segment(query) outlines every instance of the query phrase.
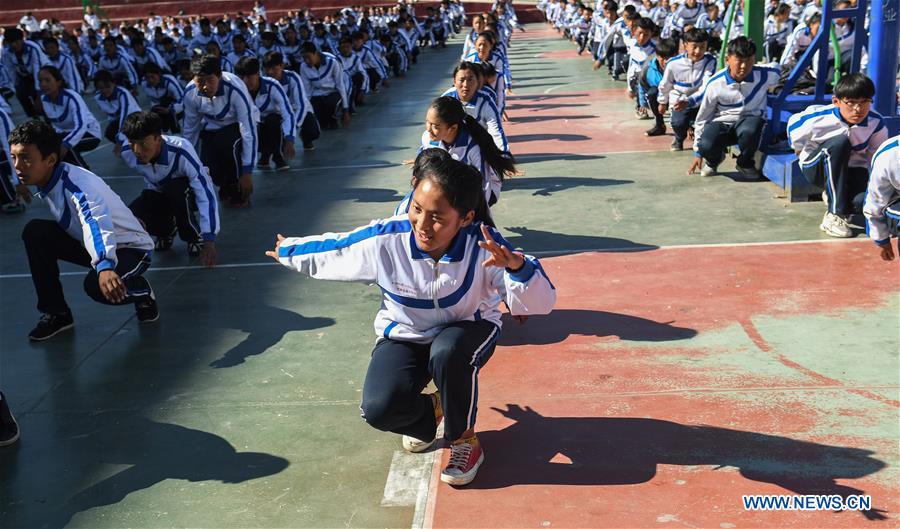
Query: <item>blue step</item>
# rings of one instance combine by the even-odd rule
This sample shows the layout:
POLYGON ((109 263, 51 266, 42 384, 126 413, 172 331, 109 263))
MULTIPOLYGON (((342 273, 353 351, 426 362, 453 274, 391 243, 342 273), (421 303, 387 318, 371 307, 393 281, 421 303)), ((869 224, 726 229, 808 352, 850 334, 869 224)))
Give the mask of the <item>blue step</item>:
POLYGON ((762 170, 764 176, 784 190, 787 198, 792 202, 803 202, 808 201, 810 195, 821 191, 809 183, 800 170, 797 160, 797 156, 793 153, 771 154, 764 156, 762 170))

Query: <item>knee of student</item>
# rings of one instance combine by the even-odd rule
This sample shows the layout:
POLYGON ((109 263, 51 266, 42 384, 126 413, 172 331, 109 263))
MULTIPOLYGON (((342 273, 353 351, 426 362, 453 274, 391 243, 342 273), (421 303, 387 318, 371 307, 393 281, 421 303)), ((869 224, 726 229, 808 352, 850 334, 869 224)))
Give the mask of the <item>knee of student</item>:
POLYGON ((97 273, 95 270, 91 270, 85 277, 83 283, 83 289, 88 296, 98 303, 109 304, 108 300, 102 295, 99 285, 99 278, 97 273))
POLYGON ((57 223, 46 219, 33 219, 25 225, 22 231, 21 238, 27 246, 35 245, 48 240, 47 235, 49 229, 57 223))
POLYGON ((392 420, 393 413, 395 406, 396 397, 388 393, 382 393, 374 395, 365 395, 363 400, 360 406, 361 416, 370 426, 379 430, 388 431, 393 427, 392 420))

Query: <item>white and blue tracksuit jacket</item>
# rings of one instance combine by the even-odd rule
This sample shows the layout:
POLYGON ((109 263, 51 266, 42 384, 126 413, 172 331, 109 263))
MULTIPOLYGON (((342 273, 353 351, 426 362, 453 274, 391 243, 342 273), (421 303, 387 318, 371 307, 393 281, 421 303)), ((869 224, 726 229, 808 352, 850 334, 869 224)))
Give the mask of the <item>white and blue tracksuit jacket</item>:
POLYGON ((239 77, 227 72, 222 72, 217 93, 210 98, 200 94, 193 80, 188 84, 183 101, 185 113, 183 131, 183 136, 193 145, 197 146, 201 130, 214 131, 238 123, 243 144, 241 164, 243 173, 251 173, 256 163, 258 144, 257 124, 259 120, 259 111, 253 103, 245 85, 239 77))
POLYGON ((120 86, 116 86, 114 91, 110 98, 106 98, 99 90, 95 91, 94 98, 99 108, 108 115, 110 120, 118 123, 117 141, 120 143, 126 141, 122 126, 126 117, 131 114, 141 112, 141 108, 129 91, 120 86))
POLYGON ((281 84, 284 89, 291 104, 298 125, 302 125, 306 115, 313 112, 313 109, 305 89, 305 86, 299 74, 291 70, 284 69, 282 75, 281 84))
POLYGON ((138 85, 138 75, 129 57, 124 54, 119 50, 114 57, 110 57, 104 53, 99 60, 99 69, 107 70, 114 74, 119 73, 125 75, 132 87, 138 85))
MULTIPOLYGON (((537 315, 550 313, 556 301, 555 289, 537 259, 527 255, 523 268, 514 273, 498 268, 481 266, 491 255, 476 244, 483 239, 479 222, 461 229, 445 255, 436 261, 418 248, 413 228, 405 214, 377 221, 348 233, 328 233, 316 236, 286 238, 279 247, 278 258, 283 265, 318 279, 376 283, 383 291, 382 305, 375 318, 374 327, 376 336, 415 343, 430 343, 445 325, 453 322, 487 320, 500 327, 499 292, 505 292, 505 302, 513 315, 537 315)), ((498 243, 512 248, 499 234, 491 230, 492 235, 498 243)))
POLYGON ((60 72, 68 87, 79 93, 83 92, 85 87, 83 80, 74 59, 69 55, 60 52, 55 58, 47 57, 48 64, 55 66, 60 72))
POLYGON ((874 154, 870 171, 869 180, 865 203, 863 210, 867 223, 867 233, 873 241, 880 245, 888 243, 891 235, 886 222, 886 215, 890 214, 896 219, 900 214, 900 210, 886 211, 887 207, 900 201, 900 136, 894 136, 883 143, 874 154))
POLYGON ((41 95, 42 105, 45 116, 57 132, 64 135, 61 143, 66 149, 70 149, 77 145, 87 132, 95 138, 101 138, 100 124, 88 108, 81 95, 70 89, 62 89, 55 100, 51 101, 47 95, 41 95))
POLYGON ((38 75, 40 68, 49 63, 48 59, 42 48, 37 43, 25 39, 21 57, 19 56, 8 46, 4 46, 0 55, 0 59, 2 59, 2 65, 7 71, 9 78, 15 83, 19 78, 30 76, 33 78, 35 88, 38 88, 38 75))
POLYGON ((174 76, 170 74, 163 74, 160 78, 160 83, 156 86, 150 85, 146 79, 142 83, 142 87, 148 98, 151 102, 151 106, 159 106, 162 98, 167 96, 173 100, 172 104, 167 108, 175 115, 180 114, 183 110, 183 106, 184 90, 174 76))
POLYGON ((844 121, 837 106, 832 104, 811 106, 801 113, 795 114, 788 120, 787 127, 788 138, 791 146, 798 153, 799 163, 802 168, 817 164, 826 153, 821 152, 820 146, 823 142, 839 136, 848 137, 851 146, 848 167, 868 167, 876 150, 889 137, 883 116, 872 110, 860 123, 852 125, 844 121))
POLYGON ((700 60, 693 62, 684 54, 678 55, 667 62, 659 86, 658 102, 673 106, 678 101, 685 100, 698 91, 706 80, 713 75, 716 68, 716 59, 713 55, 706 53, 700 60))
POLYGON ((66 163, 61 163, 56 166, 49 182, 38 190, 38 196, 45 200, 53 217, 68 235, 81 242, 91 257, 91 266, 98 272, 115 268, 117 264, 116 248, 132 248, 152 252, 155 244, 132 212, 101 178, 86 169, 66 163))
POLYGON ((472 166, 479 170, 483 177, 483 188, 485 195, 485 200, 490 203, 490 198, 492 194, 499 199, 502 183, 499 177, 483 158, 480 148, 464 126, 460 126, 456 137, 452 145, 448 145, 440 141, 432 141, 428 132, 423 132, 421 150, 429 148, 440 148, 448 151, 452 158, 472 166))
POLYGON ((281 122, 282 133, 286 142, 293 142, 296 136, 297 118, 294 113, 292 106, 286 93, 281 84, 276 79, 264 76, 260 76, 259 81, 259 89, 254 99, 254 103, 258 109, 260 114, 260 118, 273 114, 277 114, 282 117, 281 122))
POLYGON ((176 178, 187 178, 193 194, 200 220, 199 232, 204 241, 215 241, 220 225, 218 204, 214 188, 207 168, 200 162, 199 157, 191 144, 182 137, 164 135, 160 154, 155 161, 146 164, 139 161, 130 148, 127 142, 123 144, 122 157, 124 162, 143 176, 146 188, 158 192, 162 192, 162 186, 176 178))
POLYGON ((8 112, 0 104, 0 150, 2 150, 2 158, 0 158, 0 165, 7 165, 9 170, 8 175, 10 181, 14 187, 19 184, 11 157, 8 141, 9 134, 14 127, 12 120, 8 112))
POLYGON ((318 67, 312 67, 303 62, 300 66, 300 74, 303 81, 305 90, 309 97, 325 96, 338 91, 341 98, 344 110, 349 112, 350 100, 342 66, 336 58, 331 54, 320 52, 322 60, 318 67))
POLYGON ((452 97, 462 102, 467 114, 474 118, 491 134, 497 147, 503 152, 509 152, 509 148, 507 138, 503 129, 500 110, 492 99, 484 93, 479 91, 469 102, 463 102, 455 88, 450 88, 441 95, 452 97))

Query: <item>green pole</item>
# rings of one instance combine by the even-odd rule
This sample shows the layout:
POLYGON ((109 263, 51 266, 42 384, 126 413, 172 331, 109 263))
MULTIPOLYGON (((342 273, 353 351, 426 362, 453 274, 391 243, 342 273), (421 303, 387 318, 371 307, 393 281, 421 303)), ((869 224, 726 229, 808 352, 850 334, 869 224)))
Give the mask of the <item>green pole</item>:
POLYGON ((723 68, 725 63, 725 59, 728 42, 730 41, 730 35, 733 23, 736 13, 736 8, 738 0, 731 0, 729 7, 729 13, 727 16, 728 19, 726 25, 723 35, 721 48, 719 52, 717 69, 723 68))
POLYGON ((765 38, 764 34, 765 24, 765 9, 764 0, 744 0, 744 34, 753 42, 757 44, 757 50, 756 55, 757 61, 763 60, 763 54, 765 38))
POLYGON ((830 41, 834 56, 834 67, 833 86, 835 86, 841 77, 842 58, 841 57, 840 48, 833 23, 830 28, 830 41))

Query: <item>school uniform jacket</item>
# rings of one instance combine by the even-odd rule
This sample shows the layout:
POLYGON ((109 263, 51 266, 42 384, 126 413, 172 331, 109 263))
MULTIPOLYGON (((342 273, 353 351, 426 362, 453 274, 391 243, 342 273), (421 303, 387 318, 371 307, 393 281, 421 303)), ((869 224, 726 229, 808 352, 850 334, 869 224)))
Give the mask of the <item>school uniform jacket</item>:
MULTIPOLYGON (((436 261, 418 248, 413 228, 405 214, 371 223, 347 233, 328 233, 316 236, 286 238, 279 247, 278 259, 283 265, 318 279, 367 282, 377 284, 383 292, 382 305, 375 318, 374 325, 376 336, 417 343, 430 343, 445 325, 453 322, 487 320, 500 327, 499 292, 505 292, 505 301, 513 315, 536 315, 549 313, 555 304, 556 292, 538 260, 526 255, 524 268, 514 273, 499 268, 481 266, 491 255, 476 244, 482 237, 480 223, 475 223, 461 230, 445 255, 436 261)), ((512 248, 497 232, 491 229, 491 234, 498 243, 512 248)))
POLYGON ((53 217, 70 236, 81 242, 91 257, 91 266, 98 272, 115 268, 117 264, 116 248, 132 248, 150 253, 154 247, 153 241, 130 210, 102 179, 93 173, 80 167, 61 162, 55 168, 48 184, 39 188, 37 195, 45 200, 53 217))
POLYGON ((170 72, 170 67, 159 51, 154 48, 145 45, 145 51, 143 56, 137 55, 132 49, 132 56, 136 64, 142 67, 150 62, 157 64, 164 72, 170 72))
POLYGON ((114 74, 119 73, 124 74, 128 79, 132 87, 138 85, 138 76, 134 67, 129 58, 124 55, 121 51, 117 51, 116 57, 110 57, 104 53, 99 59, 99 69, 107 70, 114 74))
POLYGON ((453 159, 463 162, 474 167, 480 171, 483 177, 483 189, 486 201, 490 202, 491 193, 499 199, 502 183, 500 178, 485 161, 478 145, 465 127, 460 126, 456 137, 452 145, 448 145, 441 141, 431 141, 427 131, 423 132, 421 150, 428 148, 440 148, 447 151, 453 159))
POLYGON ((9 78, 15 81, 21 77, 32 76, 35 87, 38 88, 38 75, 40 68, 49 63, 48 59, 42 48, 37 43, 25 39, 21 57, 19 56, 8 46, 4 46, 0 55, 3 65, 7 71, 9 78))
POLYGON ((187 178, 193 194, 200 220, 200 232, 204 241, 215 241, 220 225, 218 203, 208 170, 201 162, 193 146, 183 137, 164 135, 160 154, 154 162, 144 164, 136 158, 127 141, 123 144, 122 159, 128 166, 137 171, 143 176, 146 188, 158 192, 162 192, 162 187, 174 178, 187 178))
POLYGON ((787 127, 788 138, 792 148, 799 152, 798 157, 801 168, 817 164, 826 153, 820 152, 820 147, 823 142, 839 136, 845 136, 849 138, 851 149, 848 166, 853 167, 868 167, 876 150, 887 138, 888 134, 883 117, 878 113, 872 110, 860 123, 852 125, 844 121, 837 106, 833 104, 811 106, 801 113, 795 114, 788 120, 787 127))
POLYGON ((303 81, 299 74, 293 71, 285 69, 282 74, 281 84, 285 91, 290 102, 298 124, 302 124, 307 113, 312 113, 313 109, 305 89, 303 81))
POLYGON ((12 184, 13 188, 19 184, 10 154, 10 150, 8 142, 8 138, 11 131, 14 127, 12 120, 8 111, 0 104, 0 151, 2 151, 0 161, 0 165, 7 165, 8 169, 7 173, 9 180, 12 184))
POLYGON ((296 135, 297 120, 287 94, 279 82, 275 79, 264 76, 260 76, 259 81, 259 89, 254 99, 254 103, 259 110, 260 118, 273 114, 277 114, 282 117, 281 122, 282 133, 286 142, 293 142, 296 135))
POLYGON ((681 54, 668 61, 663 72, 663 78, 659 86, 659 101, 673 106, 677 101, 686 100, 700 89, 703 83, 712 76, 716 66, 716 58, 710 54, 706 54, 696 62, 692 62, 686 55, 681 54))
POLYGON ((780 75, 779 70, 755 65, 752 70, 742 82, 735 81, 730 75, 727 67, 719 71, 707 80, 702 90, 689 98, 690 106, 700 103, 694 126, 695 132, 694 152, 698 152, 698 144, 705 124, 711 121, 729 123, 734 123, 742 118, 750 116, 765 117, 767 109, 767 90, 778 83, 780 75))
POLYGON ((467 114, 479 121, 492 136, 497 147, 503 152, 509 152, 508 142, 502 126, 501 114, 495 102, 487 95, 480 91, 468 102, 462 102, 458 92, 455 88, 450 88, 441 95, 444 96, 449 96, 461 101, 465 109, 467 114))
POLYGON ((163 74, 160 78, 160 84, 157 86, 151 86, 146 79, 142 82, 142 86, 145 93, 150 100, 152 106, 158 106, 162 98, 167 96, 173 100, 169 108, 175 115, 180 114, 183 110, 184 89, 180 85, 175 77, 169 74, 163 74))
POLYGON ((67 149, 71 149, 79 143, 86 133, 96 138, 101 138, 101 132, 99 123, 87 106, 81 95, 68 88, 60 90, 57 99, 52 101, 47 95, 41 95, 42 105, 45 116, 57 132, 65 135, 62 139, 62 145, 67 149))
POLYGON ((387 68, 381 58, 370 48, 364 45, 356 52, 361 56, 363 67, 367 69, 374 69, 382 80, 387 79, 389 75, 387 68))
POLYGON ((83 93, 85 87, 82 77, 74 60, 70 55, 60 52, 56 58, 47 57, 48 64, 55 66, 60 72, 68 87, 79 93, 83 93))
POLYGON ((118 129, 117 138, 120 143, 126 140, 124 135, 122 126, 126 117, 133 113, 141 112, 141 108, 129 91, 120 86, 116 86, 114 91, 110 98, 106 99, 100 90, 95 91, 94 98, 99 108, 109 116, 110 120, 114 120, 118 122, 118 129))
POLYGON ((335 92, 339 92, 343 107, 348 112, 350 102, 346 86, 343 69, 335 57, 328 53, 321 53, 322 60, 318 67, 313 67, 303 62, 300 67, 300 73, 306 92, 310 97, 325 96, 335 92))
MULTIPOLYGON (((867 225, 867 233, 876 244, 882 245, 889 242, 890 234, 885 218, 885 208, 900 199, 900 136, 894 136, 886 141, 878 148, 873 157, 864 209, 867 225)), ((894 211, 892 215, 897 216, 900 211, 894 211)))
POLYGON ((204 130, 214 131, 236 123, 239 127, 243 145, 241 159, 242 173, 251 173, 255 165, 258 150, 257 127, 259 120, 259 111, 253 103, 243 81, 232 73, 222 72, 217 92, 210 98, 200 94, 193 79, 187 86, 183 102, 185 115, 184 119, 183 136, 195 147, 199 140, 200 132, 204 130))

